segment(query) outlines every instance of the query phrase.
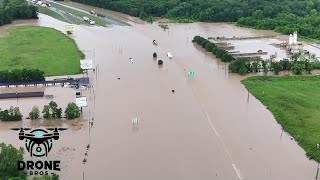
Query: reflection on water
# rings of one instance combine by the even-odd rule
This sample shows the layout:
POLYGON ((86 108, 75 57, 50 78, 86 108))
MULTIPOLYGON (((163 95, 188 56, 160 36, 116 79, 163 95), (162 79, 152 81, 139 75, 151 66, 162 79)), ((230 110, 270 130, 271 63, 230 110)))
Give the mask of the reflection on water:
MULTIPOLYGON (((280 139, 281 129, 269 111, 251 95, 249 103, 247 101, 248 93, 239 81, 245 77, 226 73, 226 66, 191 42, 194 35, 209 36, 246 36, 265 35, 273 32, 246 29, 227 24, 194 23, 192 24, 171 24, 169 30, 165 31, 156 24, 140 24, 130 27, 117 27, 107 28, 75 26, 75 39, 80 49, 85 50, 87 57, 93 57, 95 64, 99 66, 99 74, 92 74, 95 96, 91 95, 90 106, 86 108, 85 119, 94 119, 94 126, 89 130, 87 121, 79 121, 75 127, 71 128, 69 122, 60 124, 73 129, 63 133, 56 146, 54 157, 66 162, 61 174, 62 179, 82 179, 83 173, 86 179, 224 179, 280 179, 314 179, 317 165, 307 159, 303 150, 286 134, 280 139), (159 58, 165 62, 160 69, 152 55, 156 51, 159 58), (132 123, 132 118, 139 118, 138 130, 132 123), (194 78, 188 78, 187 73, 190 69, 195 72, 194 78), (170 51, 174 58, 170 60, 165 54, 170 51), (158 41, 158 46, 153 45, 152 40, 158 41), (88 163, 81 163, 85 157, 88 163), (134 63, 130 62, 129 58, 134 58, 134 63), (86 144, 90 144, 89 152, 86 144)), ((54 93, 57 103, 63 107, 76 96, 73 90, 55 87, 44 90, 54 93)), ((0 138, 19 147, 15 132, 5 130, 13 125, 20 126, 21 122, 15 123, 1 123, 0 138)), ((63 30, 65 24, 42 15, 39 24, 63 30)), ((19 105, 23 111, 29 111, 33 104, 44 105, 48 100, 19 100, 19 105)), ((15 100, 0 102, 1 106, 15 105, 15 100)), ((21 123, 29 123, 27 119, 21 123)))

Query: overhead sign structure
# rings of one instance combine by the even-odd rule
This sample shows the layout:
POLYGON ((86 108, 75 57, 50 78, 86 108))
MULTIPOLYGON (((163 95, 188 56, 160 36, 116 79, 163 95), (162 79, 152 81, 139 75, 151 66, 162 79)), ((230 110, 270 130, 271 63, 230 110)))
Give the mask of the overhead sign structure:
POLYGON ((80 65, 82 70, 94 69, 93 66, 93 61, 89 59, 85 59, 87 60, 80 60, 80 65))
POLYGON ((194 77, 195 74, 194 71, 189 71, 188 73, 188 77, 194 77))
POLYGON ((81 108, 82 107, 87 107, 87 97, 77 97, 76 100, 76 105, 81 108))
POLYGON ((66 24, 68 25, 65 25, 66 32, 74 32, 74 26, 70 24, 66 24))

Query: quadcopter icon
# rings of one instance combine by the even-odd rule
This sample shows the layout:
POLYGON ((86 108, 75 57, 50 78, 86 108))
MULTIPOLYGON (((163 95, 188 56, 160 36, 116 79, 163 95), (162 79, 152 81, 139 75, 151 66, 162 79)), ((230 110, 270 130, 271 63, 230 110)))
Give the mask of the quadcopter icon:
POLYGON ((53 144, 53 140, 58 140, 59 138, 59 131, 63 131, 68 129, 66 128, 47 128, 46 130, 38 128, 33 130, 30 128, 12 128, 11 130, 19 131, 20 129, 19 135, 19 139, 21 140, 25 140, 25 146, 31 157, 33 156, 40 157, 47 156, 47 155, 50 151, 52 148, 53 144), (31 131, 27 134, 26 131, 31 131), (47 132, 51 130, 51 133, 47 132))

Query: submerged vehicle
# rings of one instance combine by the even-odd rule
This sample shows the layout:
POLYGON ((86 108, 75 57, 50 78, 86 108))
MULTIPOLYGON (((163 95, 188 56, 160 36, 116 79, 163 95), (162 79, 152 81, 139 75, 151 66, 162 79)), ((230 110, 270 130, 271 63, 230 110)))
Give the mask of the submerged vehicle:
POLYGON ((156 40, 153 40, 153 44, 156 45, 157 45, 157 44, 156 40))

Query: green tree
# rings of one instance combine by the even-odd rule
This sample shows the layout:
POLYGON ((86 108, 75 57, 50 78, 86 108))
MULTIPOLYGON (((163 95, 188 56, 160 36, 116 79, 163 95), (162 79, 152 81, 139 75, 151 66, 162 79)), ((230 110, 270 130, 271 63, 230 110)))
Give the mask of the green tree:
POLYGON ((44 106, 42 113, 43 113, 43 117, 46 119, 57 118, 61 118, 62 116, 62 109, 58 107, 57 103, 53 101, 50 101, 49 104, 44 106))
POLYGON ((0 120, 5 121, 10 121, 10 117, 9 112, 8 110, 4 110, 2 111, 1 109, 0 114, 0 120))
POLYGON ((305 62, 305 69, 308 74, 311 74, 311 72, 314 68, 314 64, 310 63, 307 59, 305 62))
POLYGON ((57 116, 57 112, 58 106, 56 102, 52 101, 49 102, 49 107, 51 112, 52 118, 59 118, 57 116))
POLYGON ((1 180, 14 179, 20 178, 21 180, 25 180, 27 179, 27 175, 26 171, 21 171, 17 169, 17 161, 22 161, 23 159, 24 152, 23 148, 20 148, 19 150, 15 148, 11 145, 7 145, 3 143, 0 143, 0 178, 1 180))
POLYGON ((49 105, 44 105, 43 112, 42 110, 43 116, 45 119, 51 119, 52 116, 50 112, 50 108, 49 105))
POLYGON ((43 176, 37 176, 32 179, 35 180, 59 180, 59 176, 55 174, 54 174, 50 176, 47 175, 43 176))
POLYGON ((295 65, 294 63, 293 69, 293 73, 296 75, 301 75, 303 71, 304 67, 302 64, 296 63, 295 65))
POLYGON ((80 112, 79 108, 75 103, 71 102, 70 102, 67 107, 65 111, 66 117, 68 119, 74 119, 80 117, 80 112))
POLYGON ((279 62, 272 62, 271 65, 272 69, 275 73, 277 76, 279 73, 282 69, 281 63, 279 62))
POLYGON ((38 119, 40 116, 40 111, 38 107, 39 106, 33 106, 31 112, 29 114, 30 119, 35 120, 33 119, 38 119))
POLYGON ((252 71, 255 72, 259 72, 260 66, 259 62, 258 61, 254 61, 252 64, 252 71))

